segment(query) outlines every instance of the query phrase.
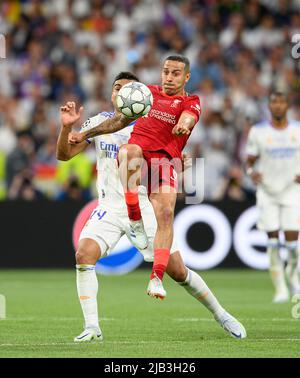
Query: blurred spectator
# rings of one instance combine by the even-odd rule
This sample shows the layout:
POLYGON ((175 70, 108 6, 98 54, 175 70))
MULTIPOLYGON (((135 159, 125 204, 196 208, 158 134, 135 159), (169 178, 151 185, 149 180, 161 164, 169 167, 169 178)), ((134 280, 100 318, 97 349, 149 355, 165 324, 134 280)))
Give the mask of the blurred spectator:
MULTIPOLYGON (((93 165, 89 158, 84 154, 79 154, 72 159, 68 161, 60 161, 57 168, 57 179, 60 184, 64 189, 64 192, 69 192, 65 189, 68 188, 68 190, 70 185, 75 180, 67 181, 71 178, 76 177, 76 184, 78 181, 78 185, 76 187, 76 192, 80 189, 81 192, 83 192, 85 198, 91 198, 91 188, 93 173, 93 165)), ((73 186, 70 188, 73 189, 73 186)))
POLYGON ((239 166, 235 165, 229 169, 227 176, 223 183, 223 188, 221 185, 219 196, 222 199, 227 199, 241 202, 247 200, 255 200, 255 194, 254 190, 249 190, 243 186, 243 168, 239 166))
POLYGON ((66 182, 64 182, 62 190, 57 195, 56 199, 62 201, 84 201, 88 202, 91 198, 90 192, 86 189, 85 191, 80 184, 79 179, 75 176, 73 176, 68 178, 66 182))
POLYGON ((219 44, 217 43, 210 43, 209 45, 203 46, 199 53, 197 62, 191 67, 191 78, 187 86, 187 90, 193 93, 200 87, 201 83, 205 80, 209 80, 212 82, 214 90, 218 91, 219 90, 224 89, 224 83, 222 75, 222 65, 220 64, 221 60, 219 44))
POLYGON ((300 62, 291 58, 291 35, 300 32, 300 0, 251 0, 247 1, 235 0, 156 0, 49 0, 45 1, 27 0, 1 0, 0 5, 0 32, 6 35, 7 58, 0 61, 0 199, 5 197, 4 180, 9 193, 16 193, 18 185, 23 188, 19 174, 28 168, 33 172, 33 177, 21 192, 21 197, 41 198, 35 191, 35 185, 45 196, 56 197, 58 190, 66 184, 66 197, 80 197, 80 190, 86 191, 91 184, 94 171, 95 153, 92 149, 71 164, 62 165, 55 160, 55 143, 59 126, 59 106, 66 101, 74 101, 79 105, 84 105, 84 119, 101 111, 111 111, 110 96, 112 80, 119 71, 130 70, 136 72, 146 84, 158 84, 160 80, 160 63, 167 56, 175 53, 186 54, 191 62, 191 78, 186 90, 200 94, 203 111, 200 121, 193 132, 187 150, 195 157, 205 157, 206 199, 226 197, 243 198, 243 190, 251 190, 251 185, 236 166, 242 166, 244 158, 244 140, 253 121, 268 118, 267 97, 271 89, 279 88, 290 93, 291 106, 289 117, 300 120, 300 62), (78 178, 79 186, 73 181, 68 179, 74 176, 78 178))
POLYGON ((8 199, 12 200, 16 200, 16 199, 20 200, 31 201, 44 199, 44 195, 36 188, 33 182, 33 176, 32 172, 28 169, 21 170, 21 172, 14 176, 13 180, 9 189, 8 195, 8 199))
POLYGON ((26 169, 30 169, 32 165, 32 161, 34 157, 34 143, 33 139, 31 135, 28 131, 22 131, 17 133, 17 145, 13 151, 7 156, 6 163, 6 182, 7 188, 10 188, 15 177, 26 169))

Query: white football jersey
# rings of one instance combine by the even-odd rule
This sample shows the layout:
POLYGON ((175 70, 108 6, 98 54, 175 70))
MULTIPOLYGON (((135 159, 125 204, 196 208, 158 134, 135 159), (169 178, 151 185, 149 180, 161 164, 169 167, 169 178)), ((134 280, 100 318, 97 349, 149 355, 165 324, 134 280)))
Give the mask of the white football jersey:
POLYGON ((262 175, 262 183, 257 186, 272 195, 278 194, 294 186, 300 188, 300 184, 295 183, 295 176, 300 174, 300 122, 294 121, 289 121, 287 127, 283 129, 276 129, 268 122, 264 122, 254 125, 250 130, 246 147, 248 155, 258 156, 257 169, 262 175))
MULTIPOLYGON (((99 196, 99 203, 119 211, 127 213, 123 188, 120 179, 117 160, 117 156, 120 146, 127 143, 133 128, 133 124, 130 125, 121 130, 111 134, 106 134, 97 136, 91 139, 87 140, 88 144, 94 142, 96 150, 97 166, 97 188, 99 196)), ((114 117, 114 112, 102 112, 95 116, 90 118, 85 122, 83 124, 80 131, 86 131, 97 126, 106 120, 106 119, 114 117)), ((139 193, 140 207, 142 208, 149 203, 147 192, 145 187, 141 186, 139 188, 139 193)))

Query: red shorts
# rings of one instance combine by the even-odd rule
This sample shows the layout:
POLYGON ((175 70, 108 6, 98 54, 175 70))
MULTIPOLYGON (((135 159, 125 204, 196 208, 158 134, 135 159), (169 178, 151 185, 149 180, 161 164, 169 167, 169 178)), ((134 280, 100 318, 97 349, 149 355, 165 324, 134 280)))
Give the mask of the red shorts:
POLYGON ((160 151, 143 151, 144 163, 142 167, 141 182, 142 185, 146 186, 148 193, 157 193, 159 188, 162 186, 168 186, 173 188, 178 189, 178 184, 177 173, 175 169, 173 164, 172 159, 168 153, 162 150, 160 151))

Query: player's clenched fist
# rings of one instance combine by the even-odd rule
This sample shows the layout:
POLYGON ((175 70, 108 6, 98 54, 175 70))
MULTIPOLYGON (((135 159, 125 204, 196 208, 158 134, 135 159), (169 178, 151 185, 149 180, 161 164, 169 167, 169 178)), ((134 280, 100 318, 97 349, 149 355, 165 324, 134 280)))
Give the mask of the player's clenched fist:
POLYGON ((261 183, 262 181, 262 176, 259 172, 253 171, 250 176, 252 181, 255 184, 253 185, 257 185, 261 183))
POLYGON ((179 135, 177 136, 184 135, 188 135, 190 134, 190 130, 188 126, 184 124, 178 124, 173 128, 172 133, 175 135, 179 135))
POLYGON ((71 127, 79 120, 81 116, 83 111, 83 107, 80 107, 79 111, 77 113, 75 102, 67 102, 65 105, 60 108, 60 110, 61 122, 64 127, 71 127))
POLYGON ((70 132, 68 136, 68 143, 71 144, 78 144, 84 141, 85 139, 84 135, 82 133, 76 132, 70 132))

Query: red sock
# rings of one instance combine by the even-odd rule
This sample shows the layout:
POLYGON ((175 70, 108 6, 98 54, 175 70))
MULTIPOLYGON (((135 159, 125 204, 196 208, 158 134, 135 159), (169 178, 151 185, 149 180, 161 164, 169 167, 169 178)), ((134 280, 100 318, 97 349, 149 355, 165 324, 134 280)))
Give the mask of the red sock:
POLYGON ((170 250, 168 249, 161 248, 159 249, 155 249, 154 252, 154 260, 152 272, 150 278, 150 279, 154 278, 154 274, 156 274, 158 278, 162 280, 168 264, 170 254, 170 250))
POLYGON ((138 192, 136 189, 135 191, 131 191, 125 192, 125 199, 127 207, 128 215, 128 216, 130 220, 137 221, 141 219, 141 213, 139 205, 139 201, 138 192))

